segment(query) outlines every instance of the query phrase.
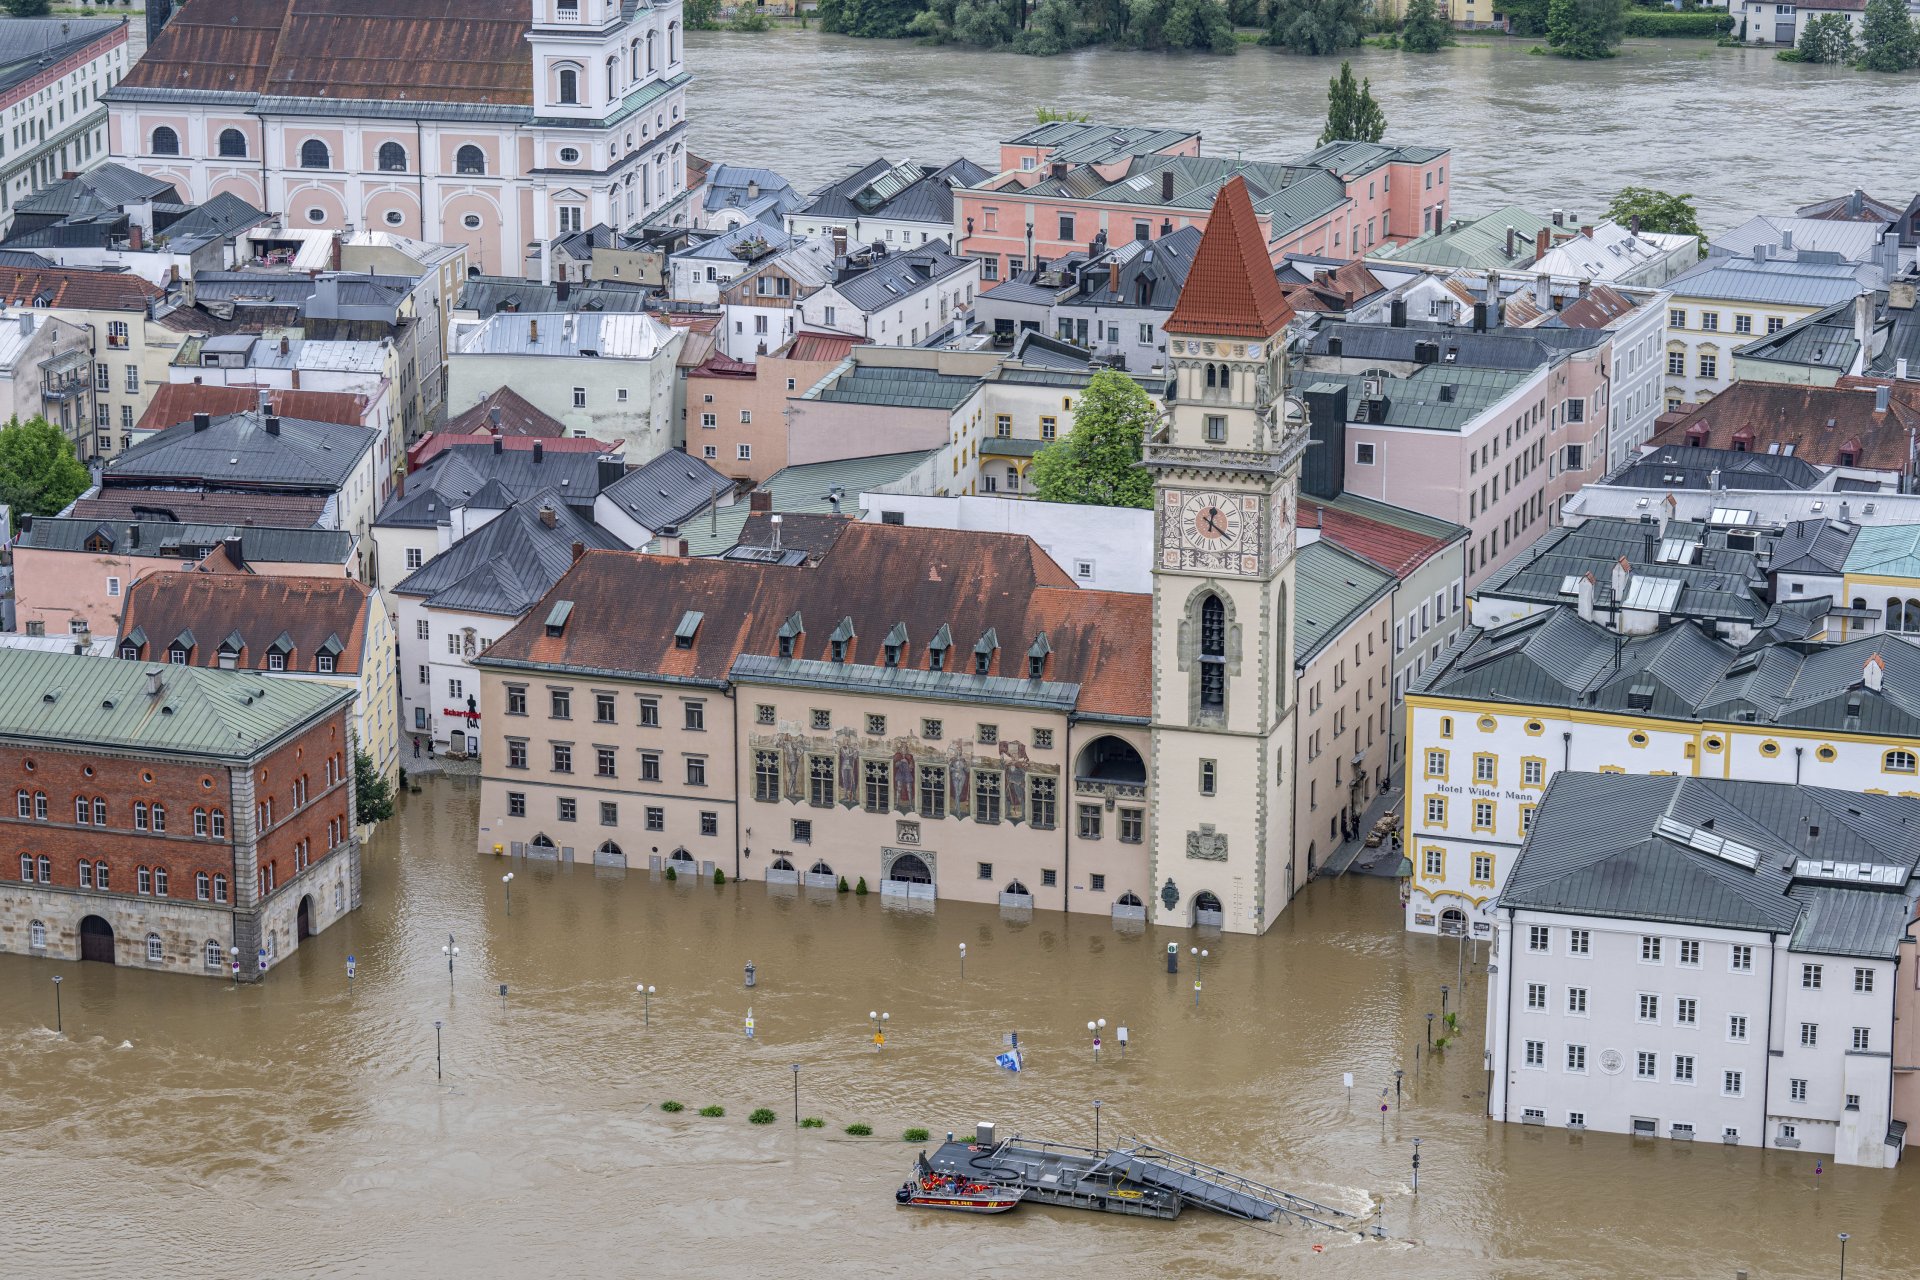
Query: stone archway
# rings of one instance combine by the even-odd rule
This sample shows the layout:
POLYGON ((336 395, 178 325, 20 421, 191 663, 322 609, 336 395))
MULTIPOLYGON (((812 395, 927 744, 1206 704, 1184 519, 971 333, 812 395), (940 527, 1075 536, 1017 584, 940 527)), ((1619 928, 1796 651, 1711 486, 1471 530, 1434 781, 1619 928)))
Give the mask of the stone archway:
POLYGON ((113 928, 102 916, 88 915, 79 923, 80 960, 105 963, 111 965, 116 963, 115 937, 113 928))
POLYGON ((1195 895, 1192 904, 1193 924, 1197 926, 1223 927, 1224 915, 1221 900, 1210 891, 1203 891, 1195 895))
POLYGON ((297 910, 296 929, 296 940, 303 941, 315 933, 313 922, 314 904, 311 894, 302 897, 297 910))
POLYGON ((886 875, 887 880, 900 883, 931 885, 933 881, 932 873, 925 862, 916 854, 904 853, 895 858, 886 875))

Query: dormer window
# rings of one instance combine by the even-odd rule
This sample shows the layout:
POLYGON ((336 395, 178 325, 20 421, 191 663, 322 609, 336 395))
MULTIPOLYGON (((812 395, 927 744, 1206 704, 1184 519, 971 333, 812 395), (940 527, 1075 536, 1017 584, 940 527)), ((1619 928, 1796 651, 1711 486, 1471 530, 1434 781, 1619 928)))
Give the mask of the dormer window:
POLYGON ((175 646, 169 649, 169 662, 173 665, 186 665, 188 661, 188 651, 184 648, 175 646))
POLYGON ((796 611, 782 626, 777 635, 779 657, 792 659, 795 655, 798 638, 804 633, 804 624, 800 612, 796 611))
POLYGON ((335 661, 332 655, 322 654, 317 657, 317 670, 321 673, 333 673, 335 669, 335 661))
POLYGON ((1027 654, 1029 679, 1039 680, 1044 678, 1046 662, 1051 650, 1047 635, 1043 631, 1030 648, 1027 654))
POLYGON ((930 648, 929 657, 930 670, 943 672, 946 653, 944 646, 939 648, 930 648))
POLYGON ((885 665, 890 668, 898 667, 900 658, 900 645, 889 644, 885 646, 885 665))
POLYGON ((284 653, 277 651, 273 651, 268 654, 268 670, 276 672, 284 671, 286 667, 286 657, 284 653))
POLYGON ((904 624, 896 622, 884 639, 884 663, 889 668, 894 668, 900 665, 902 654, 909 639, 904 624))
POLYGON ((684 650, 692 648, 704 615, 700 612, 688 610, 683 615, 675 631, 675 648, 684 650))
POLYGON ((783 634, 778 637, 778 656, 782 658, 793 658, 794 637, 790 635, 783 634))
POLYGON ((121 646, 120 655, 123 660, 137 660, 139 656, 139 652, 137 646, 130 644, 121 646))
POLYGON ((835 639, 830 642, 831 660, 836 663, 841 663, 845 661, 846 651, 846 641, 835 639))
POLYGON ((569 600, 561 600, 556 602, 545 619, 544 628, 546 636, 556 638, 562 636, 573 607, 573 602, 569 600))
POLYGON ((844 617, 830 636, 830 649, 832 661, 839 663, 846 661, 848 643, 855 637, 856 631, 851 617, 844 617))
POLYGON ((975 674, 983 676, 990 674, 992 656, 990 651, 975 652, 975 674))

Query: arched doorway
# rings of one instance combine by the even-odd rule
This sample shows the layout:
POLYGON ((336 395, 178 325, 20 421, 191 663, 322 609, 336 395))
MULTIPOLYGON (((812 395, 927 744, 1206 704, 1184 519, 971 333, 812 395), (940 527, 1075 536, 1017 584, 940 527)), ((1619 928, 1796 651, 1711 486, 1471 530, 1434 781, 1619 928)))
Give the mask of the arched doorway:
POLYGON ((1193 899, 1194 926, 1206 926, 1221 927, 1225 921, 1221 901, 1210 891, 1202 891, 1193 899))
POLYGON ((1442 911, 1440 918, 1440 932, 1446 936, 1463 936, 1467 931, 1467 916, 1460 908, 1448 908, 1442 911))
POLYGON ((623 849, 615 841, 607 840, 595 849, 593 859, 596 866, 609 867, 624 869, 628 864, 623 849))
POLYGON ((1143 903, 1140 897, 1131 891, 1126 891, 1116 901, 1116 905, 1131 908, 1143 908, 1143 903))
POLYGON ((914 854, 903 854, 895 860, 886 877, 890 881, 905 883, 932 885, 932 874, 924 861, 914 854))
POLYGON ((795 871, 795 868, 791 861, 784 857, 780 857, 775 859, 771 865, 770 870, 790 873, 795 871))
POLYGON ((691 866, 695 861, 691 854, 683 847, 674 850, 670 856, 671 861, 682 866, 691 866))
POLYGON ((82 919, 79 926, 80 960, 116 964, 114 928, 103 918, 96 915, 90 915, 82 919))
POLYGON ((311 895, 304 895, 300 901, 297 912, 296 939, 302 941, 313 936, 313 901, 311 895))

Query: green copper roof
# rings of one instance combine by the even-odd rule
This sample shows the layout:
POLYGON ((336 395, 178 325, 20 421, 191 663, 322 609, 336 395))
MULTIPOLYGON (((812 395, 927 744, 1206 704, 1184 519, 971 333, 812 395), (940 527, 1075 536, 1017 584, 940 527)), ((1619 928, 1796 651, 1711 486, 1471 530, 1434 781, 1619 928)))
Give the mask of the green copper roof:
POLYGON ((1302 546, 1297 555, 1294 610, 1294 663, 1305 664, 1352 620, 1391 590, 1397 581, 1394 576, 1323 539, 1302 546))
POLYGON ((352 689, 303 680, 267 677, 259 673, 156 664, 35 651, 0 649, 0 738, 37 740, 66 746, 141 750, 161 754, 250 760, 289 733, 353 699, 352 689), (157 675, 159 693, 148 692, 157 675))

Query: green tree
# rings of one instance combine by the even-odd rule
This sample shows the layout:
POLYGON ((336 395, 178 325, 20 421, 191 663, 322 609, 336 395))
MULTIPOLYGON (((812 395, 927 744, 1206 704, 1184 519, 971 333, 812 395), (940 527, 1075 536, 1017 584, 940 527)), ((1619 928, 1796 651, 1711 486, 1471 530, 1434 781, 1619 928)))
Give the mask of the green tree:
POLYGON ((1091 505, 1150 508, 1152 500, 1152 479, 1140 465, 1145 437, 1158 428, 1158 415, 1148 395, 1132 378, 1116 370, 1104 369, 1094 375, 1078 402, 1072 431, 1037 454, 1032 469, 1034 491, 1041 500, 1091 505))
POLYGON ((1836 64, 1852 62, 1855 56, 1853 29, 1849 19, 1844 13, 1829 13, 1810 18, 1803 30, 1797 49, 1800 61, 1812 63, 1836 64))
POLYGON ((683 7, 683 18, 687 30, 712 30, 718 28, 716 18, 719 5, 718 0, 685 0, 683 7))
POLYGON ((1409 52, 1428 53, 1454 43, 1451 26, 1447 19, 1441 16, 1434 0, 1410 0, 1400 35, 1401 48, 1409 52))
POLYGON ((46 419, 37 416, 24 422, 15 417, 0 429, 0 501, 8 504, 16 521, 21 514, 51 515, 63 509, 89 487, 92 478, 86 465, 79 460, 70 441, 46 419))
POLYGON ((759 8, 742 4, 737 8, 735 13, 726 26, 726 30, 742 33, 758 33, 770 30, 772 23, 759 8))
POLYGON ((1325 56, 1361 44, 1368 0, 1275 0, 1271 26, 1260 42, 1306 55, 1325 56))
POLYGON ((1707 239, 1698 221, 1691 194, 1672 195, 1652 188, 1629 186, 1616 193, 1606 211, 1607 218, 1623 226, 1632 226, 1636 217, 1641 231, 1698 237, 1700 257, 1705 257, 1707 239))
POLYGON ((1088 123, 1091 117, 1088 113, 1069 109, 1057 108, 1043 105, 1035 108, 1035 123, 1042 124, 1059 122, 1088 123))
POLYGON ((1054 56, 1088 44, 1089 38, 1074 0, 1040 0, 1029 16, 1025 27, 1015 38, 1014 47, 1017 51, 1037 56, 1054 56))
POLYGON ((394 812, 394 795, 391 780, 377 769, 370 754, 356 746, 354 755, 356 823, 360 825, 368 825, 391 818, 394 812))
POLYGON ((1503 7, 1511 32, 1516 35, 1544 36, 1547 31, 1549 0, 1507 0, 1503 7))
POLYGON ((51 12, 51 0, 4 0, 4 10, 10 16, 18 18, 45 16, 51 12))
POLYGON ((1867 0, 1860 38, 1860 52, 1855 65, 1863 69, 1881 72, 1897 72, 1920 65, 1920 35, 1902 0, 1867 0))
POLYGON ((1318 141, 1323 144, 1334 141, 1356 141, 1377 142, 1384 134, 1386 127, 1385 117, 1378 103, 1370 94, 1370 79, 1356 83, 1349 62, 1343 61, 1339 74, 1329 81, 1327 124, 1318 141))
POLYGON ((1561 56, 1583 60, 1611 58, 1624 33, 1625 0, 1549 0, 1547 19, 1548 44, 1561 56))

